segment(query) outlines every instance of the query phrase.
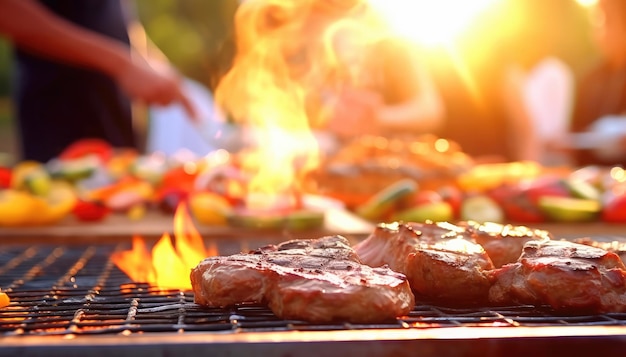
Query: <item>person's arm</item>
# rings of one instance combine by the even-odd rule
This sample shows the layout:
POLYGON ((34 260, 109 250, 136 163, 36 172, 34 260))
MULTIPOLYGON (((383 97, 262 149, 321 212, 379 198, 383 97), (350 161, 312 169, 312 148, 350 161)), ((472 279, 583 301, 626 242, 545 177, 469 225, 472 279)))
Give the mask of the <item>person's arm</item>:
POLYGON ((181 88, 179 75, 170 71, 157 71, 144 60, 131 58, 129 48, 124 44, 76 25, 57 16, 33 0, 1 0, 0 5, 0 32, 6 35, 11 42, 23 49, 58 61, 99 71, 111 76, 132 98, 151 103, 166 104, 179 101, 193 117, 195 112, 181 88))

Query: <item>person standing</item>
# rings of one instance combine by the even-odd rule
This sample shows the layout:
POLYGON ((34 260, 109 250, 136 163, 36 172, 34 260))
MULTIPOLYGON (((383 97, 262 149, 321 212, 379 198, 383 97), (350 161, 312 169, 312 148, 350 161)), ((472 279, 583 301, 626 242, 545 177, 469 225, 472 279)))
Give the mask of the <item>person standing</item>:
POLYGON ((72 142, 82 138, 97 138, 105 140, 115 147, 138 148, 132 123, 131 101, 135 100, 147 103, 166 104, 180 102, 191 115, 194 111, 181 85, 180 77, 169 65, 158 68, 151 66, 143 57, 132 57, 126 19, 121 1, 103 0, 5 0, 0 3, 0 31, 15 45, 15 98, 17 119, 23 159, 45 162, 55 157, 72 142))
POLYGON ((626 167, 626 2, 619 0, 600 0, 595 9, 595 39, 601 54, 599 61, 577 82, 577 90, 571 128, 572 133, 592 133, 596 138, 597 143, 588 148, 573 150, 573 156, 577 165, 621 165, 626 167))

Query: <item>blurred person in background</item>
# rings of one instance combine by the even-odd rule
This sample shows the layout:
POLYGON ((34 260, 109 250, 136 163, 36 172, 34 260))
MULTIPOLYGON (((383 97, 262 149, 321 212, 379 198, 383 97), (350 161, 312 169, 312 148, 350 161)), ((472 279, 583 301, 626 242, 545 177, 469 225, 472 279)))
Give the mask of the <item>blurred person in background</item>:
POLYGON ((586 59, 590 43, 584 37, 585 12, 572 0, 504 0, 495 2, 479 14, 467 28, 448 44, 430 49, 428 65, 443 99, 447 114, 441 136, 457 142, 465 152, 475 158, 476 162, 503 162, 525 160, 543 160, 542 151, 536 132, 543 127, 529 114, 524 91, 527 81, 533 77, 536 71, 548 67, 552 74, 555 67, 566 78, 569 71, 577 71, 582 60, 586 59))
POLYGON ((15 99, 22 154, 21 159, 45 162, 56 156, 71 143, 81 138, 101 138, 114 146, 140 149, 133 124, 131 101, 165 105, 175 102, 182 104, 193 118, 194 111, 182 87, 178 73, 162 58, 156 66, 145 58, 132 55, 128 30, 129 22, 124 10, 124 5, 119 0, 85 0, 81 1, 63 0, 3 0, 0 4, 0 30, 16 47, 15 99))
MULTIPOLYGON (((481 13, 463 33, 459 35, 451 45, 433 49, 429 56, 429 65, 443 99, 447 114, 441 135, 458 143, 464 151, 480 162, 503 162, 525 160, 545 160, 541 139, 538 135, 545 123, 538 124, 538 120, 530 114, 526 96, 527 84, 534 79, 536 72, 557 72, 557 81, 566 82, 570 71, 575 72, 583 65, 579 62, 586 58, 589 45, 584 37, 584 11, 573 0, 503 0, 495 3, 481 13)), ((556 103, 560 93, 550 93, 552 104, 556 103)), ((551 118, 551 124, 557 125, 561 118, 551 118)))
POLYGON ((569 130, 574 99, 575 81, 575 73, 588 64, 589 48, 593 42, 578 29, 585 29, 586 19, 585 9, 572 0, 509 0, 509 13, 512 17, 510 35, 504 39, 505 59, 503 88, 505 112, 510 123, 511 141, 515 146, 515 160, 533 160, 547 166, 569 165, 571 160, 553 144, 563 140, 569 130))
POLYGON ((517 160, 517 146, 511 138, 512 122, 508 120, 503 93, 504 69, 509 62, 507 58, 510 54, 501 47, 506 43, 507 28, 505 24, 511 21, 510 12, 506 11, 504 4, 491 7, 479 15, 465 31, 461 33, 449 45, 432 47, 429 52, 428 64, 442 97, 446 111, 445 123, 440 136, 458 143, 464 152, 470 155, 479 163, 503 162, 517 160))
POLYGON ((574 134, 569 144, 573 148, 572 152, 576 165, 620 165, 626 168, 626 1, 620 0, 599 0, 597 5, 593 9, 593 23, 595 27, 595 39, 601 54, 596 64, 578 80, 575 106, 572 121, 571 129, 574 134))

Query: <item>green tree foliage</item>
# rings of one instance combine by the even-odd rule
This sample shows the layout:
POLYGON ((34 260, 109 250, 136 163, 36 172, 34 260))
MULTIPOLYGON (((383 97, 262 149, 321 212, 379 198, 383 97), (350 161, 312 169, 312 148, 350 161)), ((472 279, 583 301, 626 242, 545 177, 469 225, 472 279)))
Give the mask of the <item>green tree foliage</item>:
POLYGON ((0 97, 8 97, 10 94, 10 85, 11 63, 12 50, 10 45, 7 41, 0 38, 0 97))
POLYGON ((213 88, 219 78, 228 68, 234 49, 232 41, 233 29, 233 18, 238 4, 238 0, 135 0, 137 15, 149 37, 182 73, 213 88))

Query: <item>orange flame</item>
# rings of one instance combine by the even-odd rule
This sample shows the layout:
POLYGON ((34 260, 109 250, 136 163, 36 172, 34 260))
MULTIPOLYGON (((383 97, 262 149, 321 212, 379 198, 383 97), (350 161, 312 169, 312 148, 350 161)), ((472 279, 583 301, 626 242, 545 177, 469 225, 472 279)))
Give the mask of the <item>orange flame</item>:
POLYGON ((243 153, 242 168, 250 179, 247 187, 246 208, 253 210, 282 210, 295 207, 297 203, 293 193, 298 191, 303 175, 319 166, 319 144, 313 132, 319 117, 311 114, 312 100, 311 92, 319 97, 318 84, 329 75, 323 68, 322 63, 329 59, 324 54, 325 48, 320 37, 315 40, 306 35, 318 29, 307 28, 314 22, 309 21, 314 1, 272 0, 247 0, 239 6, 235 20, 238 52, 231 69, 220 82, 216 90, 216 101, 221 109, 248 130, 249 148, 243 153), (320 58, 325 61, 312 61, 311 58, 320 58), (313 42, 311 53, 306 48, 313 42))
POLYGON ((202 237, 195 227, 185 205, 181 204, 177 208, 174 217, 174 229, 175 239, 173 244, 169 233, 164 233, 158 242, 153 247, 150 252, 145 241, 141 236, 133 236, 132 249, 128 251, 117 252, 112 255, 112 261, 135 282, 146 282, 159 287, 190 290, 191 286, 189 275, 190 270, 198 264, 204 257, 217 255, 217 249, 213 243, 206 250, 202 237))

